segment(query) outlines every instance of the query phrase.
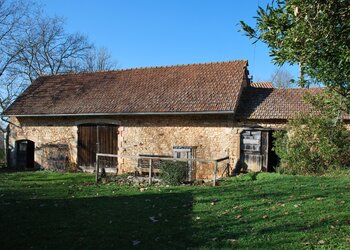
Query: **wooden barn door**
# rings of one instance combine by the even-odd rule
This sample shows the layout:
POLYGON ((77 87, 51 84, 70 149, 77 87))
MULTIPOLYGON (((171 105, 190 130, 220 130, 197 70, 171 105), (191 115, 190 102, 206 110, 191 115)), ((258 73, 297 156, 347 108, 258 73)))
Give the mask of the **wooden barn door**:
POLYGON ((247 171, 248 170, 257 172, 258 171, 268 171, 268 154, 271 149, 269 146, 269 131, 247 130, 242 132, 241 137, 241 163, 243 170, 247 171))
MULTIPOLYGON (((84 125, 78 125, 78 162, 79 166, 86 167, 94 167, 96 162, 96 153, 117 154, 117 137, 118 127, 114 125, 84 125)), ((106 158, 102 159, 104 167, 116 167, 116 162, 117 162, 115 158, 106 158)))

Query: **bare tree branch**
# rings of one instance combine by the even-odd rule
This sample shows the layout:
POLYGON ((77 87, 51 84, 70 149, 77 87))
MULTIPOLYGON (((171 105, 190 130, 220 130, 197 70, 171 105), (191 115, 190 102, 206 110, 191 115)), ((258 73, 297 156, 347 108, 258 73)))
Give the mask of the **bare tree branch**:
POLYGON ((272 73, 270 81, 274 84, 272 85, 276 88, 290 88, 292 85, 292 81, 293 77, 290 72, 282 68, 278 68, 272 73))

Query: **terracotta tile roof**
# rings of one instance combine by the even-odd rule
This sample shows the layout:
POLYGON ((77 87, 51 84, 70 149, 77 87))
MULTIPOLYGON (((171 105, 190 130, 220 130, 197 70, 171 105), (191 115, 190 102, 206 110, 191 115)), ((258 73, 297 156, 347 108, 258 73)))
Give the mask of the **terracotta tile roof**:
POLYGON ((256 88, 273 88, 273 86, 272 82, 253 82, 255 83, 250 83, 250 86, 256 88))
POLYGON ((212 112, 225 111, 234 112, 238 105, 239 96, 242 90, 242 86, 247 80, 247 60, 217 63, 199 64, 144 68, 87 73, 72 73, 40 77, 5 111, 3 115, 18 115, 63 114, 134 113, 181 112, 212 112))
POLYGON ((311 110, 311 106, 304 101, 303 97, 306 93, 315 94, 323 92, 322 88, 304 89, 299 88, 297 89, 280 89, 258 88, 248 87, 243 90, 239 106, 237 110, 236 117, 240 119, 287 119, 291 118, 296 114, 302 112, 308 112, 311 110))
MULTIPOLYGON (((237 111, 235 115, 236 118, 244 120, 284 120, 289 119, 298 114, 305 112, 312 112, 312 106, 303 100, 306 93, 313 94, 319 94, 323 92, 323 88, 319 88, 301 89, 303 88, 279 89, 246 87, 243 91, 237 111)), ((346 114, 343 114, 343 119, 349 121, 350 119, 350 115, 346 114)))

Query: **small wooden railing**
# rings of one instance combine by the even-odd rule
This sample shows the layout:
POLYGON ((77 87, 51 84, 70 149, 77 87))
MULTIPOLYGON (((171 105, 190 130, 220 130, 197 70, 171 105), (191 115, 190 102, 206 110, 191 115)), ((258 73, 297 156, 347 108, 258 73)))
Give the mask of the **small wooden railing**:
POLYGON ((165 160, 169 161, 169 160, 173 161, 188 162, 190 161, 195 162, 210 163, 214 163, 213 176, 213 186, 216 186, 217 181, 218 163, 229 159, 229 156, 224 157, 222 158, 210 160, 205 159, 191 158, 178 158, 168 157, 146 156, 131 156, 117 155, 111 154, 97 153, 96 156, 96 182, 100 181, 99 180, 99 158, 102 157, 122 158, 127 159, 137 159, 135 160, 144 159, 148 159, 148 166, 149 184, 152 184, 152 161, 153 159, 158 160, 165 160))

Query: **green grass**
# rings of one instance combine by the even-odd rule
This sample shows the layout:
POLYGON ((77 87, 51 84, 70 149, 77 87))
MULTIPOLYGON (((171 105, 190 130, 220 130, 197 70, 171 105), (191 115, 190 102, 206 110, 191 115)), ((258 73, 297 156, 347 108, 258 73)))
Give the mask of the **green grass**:
POLYGON ((319 177, 287 176, 272 174, 247 175, 225 180, 217 187, 196 186, 164 187, 151 187, 141 193, 138 187, 119 186, 113 183, 94 185, 94 176, 84 174, 42 172, 0 173, 0 249, 184 249, 188 248, 199 249, 229 249, 233 248, 250 249, 350 249, 350 175, 319 177), (133 242, 140 242, 133 247, 133 242))

